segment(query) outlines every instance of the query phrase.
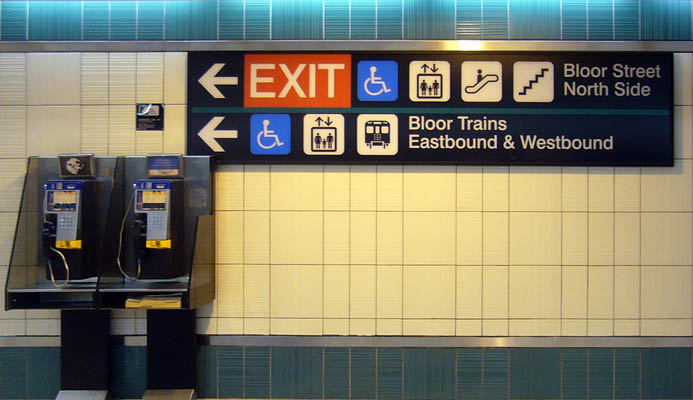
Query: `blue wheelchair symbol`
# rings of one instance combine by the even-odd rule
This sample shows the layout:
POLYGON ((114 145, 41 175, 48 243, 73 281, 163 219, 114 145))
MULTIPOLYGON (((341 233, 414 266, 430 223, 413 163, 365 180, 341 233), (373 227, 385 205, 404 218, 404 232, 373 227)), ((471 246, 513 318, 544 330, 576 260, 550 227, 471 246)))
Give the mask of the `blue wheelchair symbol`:
POLYGON ((282 155, 289 154, 291 149, 291 127, 290 116, 287 114, 252 114, 250 121, 250 149, 252 154, 259 155, 282 155))
POLYGON ((358 64, 358 99, 362 101, 393 101, 397 100, 398 94, 398 67, 397 62, 393 61, 360 61, 358 64))

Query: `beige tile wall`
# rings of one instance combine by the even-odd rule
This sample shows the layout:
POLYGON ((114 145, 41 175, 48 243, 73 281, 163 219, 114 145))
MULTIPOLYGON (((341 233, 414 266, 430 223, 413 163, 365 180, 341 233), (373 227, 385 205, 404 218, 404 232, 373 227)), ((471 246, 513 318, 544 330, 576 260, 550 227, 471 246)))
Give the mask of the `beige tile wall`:
MULTIPOLYGON (((308 166, 224 165, 216 172, 217 260, 217 300, 198 311, 198 332, 212 334, 542 336, 693 335, 693 54, 678 54, 675 58, 675 120, 676 162, 674 168, 409 166, 308 166)), ((4 284, 27 156, 81 151, 104 155, 145 154, 149 152, 184 152, 186 121, 186 53, 5 53, 0 55, 0 282, 4 284), (138 102, 165 102, 165 132, 135 132, 133 105, 138 102)), ((59 335, 57 311, 1 311, 0 335, 59 335)), ((111 330, 118 334, 145 334, 146 326, 143 311, 114 311, 111 330)))

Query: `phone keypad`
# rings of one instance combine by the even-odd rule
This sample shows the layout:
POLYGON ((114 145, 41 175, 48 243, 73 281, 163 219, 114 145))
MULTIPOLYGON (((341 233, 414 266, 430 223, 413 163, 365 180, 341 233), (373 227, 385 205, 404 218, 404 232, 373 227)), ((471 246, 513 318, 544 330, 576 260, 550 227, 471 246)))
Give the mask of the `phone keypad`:
POLYGON ((149 212, 147 220, 148 227, 147 228, 147 240, 165 240, 167 235, 166 236, 167 226, 167 216, 165 212, 149 212))
POLYGON ((66 230, 71 228, 73 225, 73 216, 71 215, 59 215, 58 220, 58 228, 62 230, 66 230))

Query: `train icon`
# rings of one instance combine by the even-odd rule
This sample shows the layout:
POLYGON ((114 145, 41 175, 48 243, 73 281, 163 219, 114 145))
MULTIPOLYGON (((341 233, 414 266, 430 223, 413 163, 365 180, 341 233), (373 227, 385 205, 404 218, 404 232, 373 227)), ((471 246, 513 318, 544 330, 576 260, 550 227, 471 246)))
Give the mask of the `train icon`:
POLYGON ((357 118, 357 152, 361 155, 394 155, 398 153, 398 116, 394 114, 360 114, 357 118))
POLYGON ((375 146, 379 146, 386 149, 390 142, 390 135, 391 127, 389 122, 384 120, 370 120, 365 123, 365 143, 368 148, 372 148, 375 146))

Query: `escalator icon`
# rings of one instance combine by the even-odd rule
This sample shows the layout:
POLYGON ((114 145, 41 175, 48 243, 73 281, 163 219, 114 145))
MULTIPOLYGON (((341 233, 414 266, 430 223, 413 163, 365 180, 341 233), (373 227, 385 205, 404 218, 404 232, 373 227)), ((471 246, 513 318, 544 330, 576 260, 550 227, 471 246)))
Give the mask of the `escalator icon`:
POLYGON ((483 74, 483 70, 479 69, 477 75, 477 83, 473 85, 467 86, 465 88, 465 92, 469 94, 476 94, 481 90, 488 84, 493 82, 497 82, 499 80, 499 76, 495 74, 483 74))
POLYGON ((462 100, 466 102, 499 102, 502 98, 502 63, 495 61, 469 61, 462 63, 461 73, 462 83, 462 100))

